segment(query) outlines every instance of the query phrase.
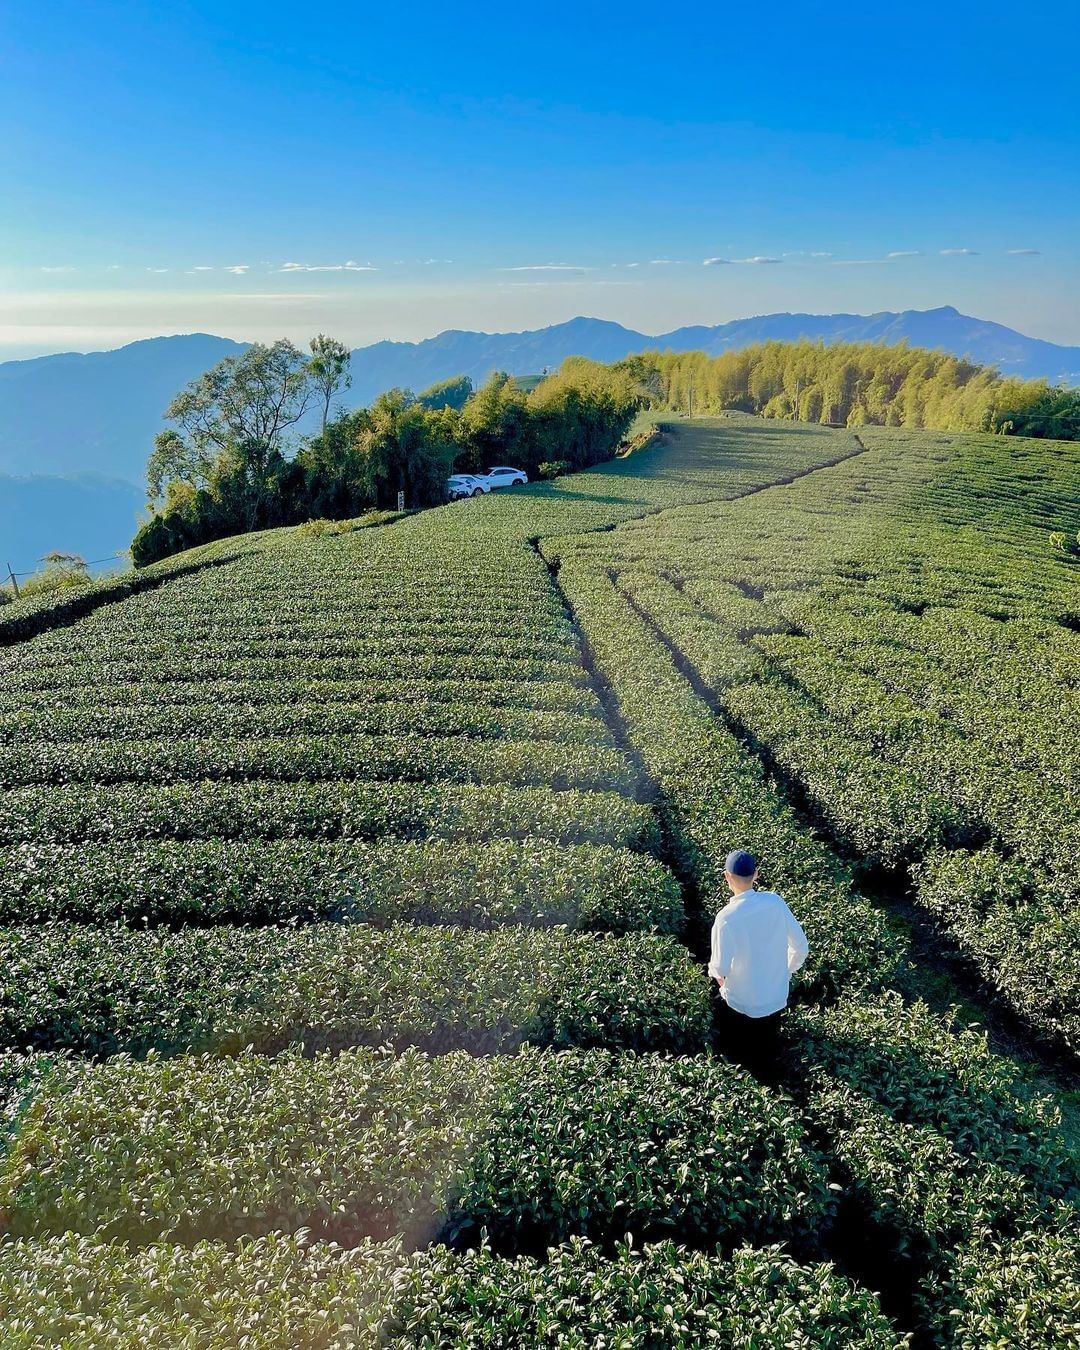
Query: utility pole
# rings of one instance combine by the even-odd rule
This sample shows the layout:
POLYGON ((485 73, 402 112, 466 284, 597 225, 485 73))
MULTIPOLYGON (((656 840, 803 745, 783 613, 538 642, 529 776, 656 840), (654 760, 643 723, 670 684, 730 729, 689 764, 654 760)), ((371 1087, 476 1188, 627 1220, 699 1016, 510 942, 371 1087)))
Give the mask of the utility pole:
POLYGON ((10 563, 7 564, 9 577, 14 591, 15 598, 20 599, 20 592, 16 575, 11 568, 10 563))

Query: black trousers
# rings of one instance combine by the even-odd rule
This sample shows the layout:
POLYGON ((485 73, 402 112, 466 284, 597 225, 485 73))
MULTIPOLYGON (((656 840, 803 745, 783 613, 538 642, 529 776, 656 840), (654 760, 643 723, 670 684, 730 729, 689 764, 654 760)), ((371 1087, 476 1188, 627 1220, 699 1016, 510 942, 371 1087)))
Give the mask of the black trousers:
POLYGON ((717 1051, 732 1060, 741 1064, 757 1077, 771 1082, 779 1077, 783 1010, 760 1018, 749 1017, 730 1008, 714 986, 714 1040, 717 1051))

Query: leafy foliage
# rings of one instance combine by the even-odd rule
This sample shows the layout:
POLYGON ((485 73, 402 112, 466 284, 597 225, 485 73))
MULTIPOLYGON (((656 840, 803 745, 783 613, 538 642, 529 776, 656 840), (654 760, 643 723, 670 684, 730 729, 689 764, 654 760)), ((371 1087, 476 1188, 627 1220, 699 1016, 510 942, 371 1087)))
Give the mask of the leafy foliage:
POLYGON ((38 923, 62 919, 91 924, 121 922, 132 926, 295 923, 323 919, 383 926, 396 921, 488 927, 513 923, 619 932, 647 929, 677 934, 685 918, 678 884, 668 869, 648 856, 602 844, 559 845, 542 839, 325 841, 300 839, 260 840, 211 838, 203 840, 141 840, 70 845, 35 842, 0 851, 0 924, 38 923))
POLYGON ((500 1258, 486 1248, 457 1255, 440 1246, 407 1257, 393 1241, 345 1249, 295 1236, 273 1235, 229 1243, 202 1241, 190 1248, 159 1244, 136 1250, 76 1235, 36 1242, 16 1241, 0 1246, 0 1299, 11 1310, 7 1326, 13 1350, 39 1350, 78 1337, 104 1350, 127 1348, 133 1335, 184 1350, 270 1350, 286 1342, 298 1350, 321 1350, 328 1345, 377 1343, 400 1350, 423 1350, 559 1343, 578 1350, 613 1338, 619 1345, 714 1343, 782 1350, 803 1343, 832 1350, 895 1350, 901 1344, 871 1296, 822 1265, 800 1266, 777 1250, 740 1249, 727 1259, 662 1242, 640 1250, 621 1245, 611 1261, 583 1239, 550 1250, 545 1260, 500 1258))
POLYGON ((398 925, 385 929, 320 923, 297 930, 217 928, 147 932, 59 924, 0 930, 0 1046, 104 1055, 210 1049, 231 1054, 248 1045, 269 1054, 296 1042, 312 1048, 370 1044, 419 1045, 435 1053, 457 1045, 488 1054, 522 1045, 610 1045, 642 1050, 694 1051, 706 1046, 711 1023, 706 986, 685 950, 670 939, 643 935, 614 937, 512 927, 486 932, 398 925))
POLYGON ((486 1228, 494 1243, 543 1246, 579 1234, 612 1241, 628 1230, 648 1240, 680 1233, 687 1241, 728 1244, 810 1237, 832 1207, 825 1175, 790 1106, 723 1061, 586 1051, 524 1051, 516 1055, 479 1060, 456 1051, 440 1057, 359 1050, 340 1055, 215 1058, 195 1056, 137 1063, 120 1056, 55 1086, 46 1081, 26 1111, 0 1173, 0 1211, 11 1236, 44 1236, 70 1231, 143 1242, 164 1238, 183 1241, 304 1228, 346 1243, 399 1232, 412 1245, 443 1235, 461 1240, 486 1228))
POLYGON ((1044 380, 1021 380, 941 351, 870 342, 825 344, 804 339, 796 342, 770 341, 711 357, 702 352, 655 352, 636 356, 619 364, 660 407, 711 413, 730 408, 777 418, 860 428, 869 425, 963 431, 971 430, 1074 439, 1078 430, 1077 397, 1073 391, 1049 387, 1044 380))

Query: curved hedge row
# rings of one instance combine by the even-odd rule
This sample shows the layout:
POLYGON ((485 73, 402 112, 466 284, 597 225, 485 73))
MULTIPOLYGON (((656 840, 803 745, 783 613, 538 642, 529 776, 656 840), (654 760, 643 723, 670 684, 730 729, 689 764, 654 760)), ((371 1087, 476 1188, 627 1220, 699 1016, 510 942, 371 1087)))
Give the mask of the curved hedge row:
POLYGON ((974 852, 939 850, 929 855, 914 870, 916 897, 940 922, 984 976, 1013 1008, 1048 1038, 1062 1042, 1075 1053, 1080 1053, 1080 968, 1074 943, 1080 906, 1065 901, 1052 880, 991 846, 974 852))
POLYGON ((0 1244, 0 1302, 7 1310, 11 1350, 45 1350, 60 1344, 92 1344, 96 1350, 129 1350, 134 1340, 184 1350, 271 1350, 379 1345, 391 1350, 490 1350, 496 1346, 668 1346, 707 1344, 781 1350, 813 1345, 818 1350, 901 1350, 904 1342, 889 1324, 871 1293, 857 1288, 826 1265, 799 1265, 776 1249, 737 1249, 728 1260, 663 1242, 637 1250, 621 1245, 610 1260, 583 1239, 549 1250, 545 1260, 500 1258, 484 1248, 457 1255, 442 1246, 405 1256, 394 1241, 348 1249, 274 1233, 233 1243, 203 1241, 190 1248, 162 1244, 136 1249, 78 1236, 0 1244))
POLYGON ((657 824, 650 809, 615 793, 570 791, 491 785, 380 783, 250 783, 29 787, 0 791, 0 845, 28 842, 69 842, 159 838, 323 838, 374 839, 382 837, 487 839, 537 837, 568 843, 601 843, 650 849, 658 844, 657 824))
POLYGON ((177 660, 195 663, 210 661, 227 666, 239 660, 273 665, 297 661, 314 664, 344 661, 364 664, 389 658, 459 657, 467 662, 481 649, 485 657, 509 663, 520 662, 571 666, 577 663, 577 653, 566 637, 547 637, 533 633, 446 634, 441 637, 415 633, 410 626, 369 636, 355 634, 322 636, 316 629, 297 637, 274 637, 261 640, 252 636, 186 635, 181 625, 175 625, 170 638, 157 638, 146 632, 127 643, 113 642, 112 634, 89 637, 78 632, 63 644, 37 644, 5 659, 3 668, 10 673, 28 669, 56 674, 60 683, 71 671, 96 662, 137 665, 168 665, 177 660))
POLYGON ((129 741, 214 735, 226 739, 324 735, 353 737, 358 735, 477 736, 602 745, 610 742, 610 735, 601 717, 550 709, 480 706, 467 702, 367 701, 367 685, 354 690, 357 701, 333 703, 312 700, 306 703, 240 704, 152 702, 134 707, 65 700, 51 706, 23 707, 0 714, 0 745, 16 747, 37 744, 107 740, 129 741))
POLYGON ((6 691, 4 713, 26 710, 36 714, 99 709, 133 709, 133 717, 150 708, 166 709, 208 705, 231 709, 238 705, 260 709, 306 703, 326 705, 337 703, 355 704, 361 688, 365 705, 411 702, 418 707, 445 703, 466 704, 479 708, 523 708, 601 716, 601 708, 595 693, 586 686, 566 680, 532 681, 407 677, 364 682, 360 687, 352 680, 270 678, 235 679, 222 674, 202 682, 129 681, 89 684, 77 690, 54 691, 47 686, 32 691, 6 691))
POLYGON ((850 874, 840 860, 797 821, 765 774, 679 672, 666 648, 590 555, 590 541, 563 541, 559 581, 576 611, 601 668, 611 682, 630 738, 662 792, 658 802, 681 860, 703 898, 721 890, 725 855, 734 846, 749 848, 762 860, 764 884, 788 893, 809 938, 811 954, 804 973, 796 982, 804 997, 831 993, 839 988, 890 983, 902 968, 903 946, 880 913, 852 890, 850 874))
POLYGON ((585 671, 566 660, 516 659, 483 655, 439 654, 395 655, 391 650, 368 658, 356 657, 266 660, 242 656, 227 662, 211 656, 202 658, 173 655, 166 661, 104 658, 63 667, 38 669, 27 651, 24 664, 14 665, 15 657, 4 660, 4 684, 15 692, 72 690, 131 681, 153 684, 195 683, 203 685, 225 677, 235 680, 332 680, 365 681, 422 679, 518 681, 586 681, 585 671))
POLYGON ((345 1243, 397 1233, 416 1246, 441 1236, 467 1242, 486 1229, 498 1247, 533 1251, 576 1234, 613 1242, 629 1231, 641 1241, 676 1235, 688 1244, 811 1241, 834 1207, 826 1175, 790 1106, 726 1061, 604 1052, 523 1050, 516 1055, 477 1059, 457 1051, 441 1057, 358 1050, 336 1056, 196 1057, 134 1062, 122 1056, 38 1090, 0 1169, 2 1229, 15 1237, 77 1232, 144 1243, 307 1229, 345 1243))
POLYGON ((174 1053, 190 1050, 232 1054, 247 1046, 272 1054, 295 1042, 312 1049, 389 1043, 440 1052, 459 1045, 479 1054, 503 1051, 528 1043, 561 1047, 594 1045, 685 1052, 703 1049, 710 1039, 711 1015, 707 982, 685 948, 670 938, 633 934, 620 937, 517 928, 482 931, 400 925, 385 929, 322 923, 296 929, 220 928, 147 932, 59 924, 0 930, 0 1047, 24 1050, 68 1050, 91 1055, 174 1053))
POLYGON ((614 747, 546 741, 377 736, 295 736, 275 739, 184 738, 142 741, 97 741, 8 747, 0 745, 0 786, 140 782, 168 784, 191 780, 319 782, 330 780, 501 783, 632 792, 635 778, 627 759, 614 747))
POLYGON ((671 871, 649 856, 605 845, 561 845, 543 840, 391 840, 378 841, 166 839, 72 844, 27 843, 0 850, 0 925, 60 921, 141 925, 268 924, 326 919, 382 925, 401 920, 427 924, 450 923, 482 928, 512 923, 619 932, 651 929, 677 935, 685 918, 680 889, 671 871))

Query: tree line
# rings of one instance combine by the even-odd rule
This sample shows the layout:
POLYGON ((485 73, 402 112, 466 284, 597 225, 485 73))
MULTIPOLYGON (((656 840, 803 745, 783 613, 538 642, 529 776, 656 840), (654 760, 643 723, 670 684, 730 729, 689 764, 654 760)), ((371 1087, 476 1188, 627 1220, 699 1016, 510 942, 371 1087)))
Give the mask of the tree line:
POLYGON ((132 558, 138 567, 201 543, 238 533, 323 518, 350 518, 370 509, 394 508, 401 492, 409 509, 445 502, 447 476, 453 472, 480 472, 497 463, 509 463, 535 476, 547 464, 578 470, 613 456, 644 397, 630 371, 573 357, 527 393, 506 373, 495 373, 479 390, 464 376, 440 382, 420 394, 393 388, 367 407, 334 413, 334 399, 349 386, 348 348, 321 334, 306 354, 288 340, 256 345, 203 373, 172 400, 164 415, 171 425, 157 437, 146 471, 151 514, 132 541, 132 558), (315 410, 320 431, 301 437, 297 428, 315 410))
POLYGON ((1080 439, 1080 392, 1051 386, 1044 380, 1023 380, 945 353, 901 345, 885 346, 869 342, 830 344, 805 340, 796 342, 771 341, 712 357, 703 352, 648 352, 620 363, 655 407, 704 414, 732 408, 769 417, 854 427, 868 424, 953 431, 976 431, 1069 439, 1080 439))
POLYGON ((392 388, 366 408, 335 412, 334 401, 349 385, 349 353, 344 344, 320 334, 305 353, 288 341, 254 345, 239 356, 227 358, 181 390, 164 414, 171 425, 157 437, 147 468, 151 516, 136 534, 131 553, 137 567, 207 541, 242 532, 324 518, 343 519, 395 506, 401 493, 408 508, 436 505, 446 499, 446 479, 451 472, 480 472, 497 463, 510 463, 535 476, 547 465, 575 471, 612 457, 640 407, 706 414, 732 408, 769 417, 848 426, 874 425, 1080 439, 1080 392, 1013 377, 942 352, 896 345, 772 341, 713 357, 703 353, 646 352, 609 365, 573 357, 529 390, 504 373, 495 373, 477 390, 466 375, 443 381, 420 393, 392 388), (316 414, 319 428, 313 435, 297 433, 316 414))

